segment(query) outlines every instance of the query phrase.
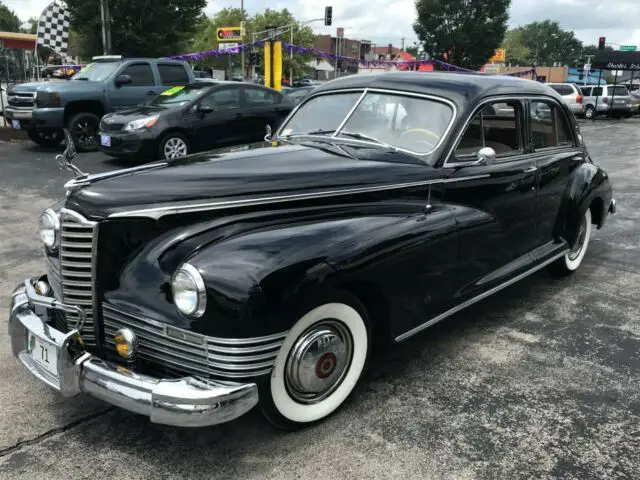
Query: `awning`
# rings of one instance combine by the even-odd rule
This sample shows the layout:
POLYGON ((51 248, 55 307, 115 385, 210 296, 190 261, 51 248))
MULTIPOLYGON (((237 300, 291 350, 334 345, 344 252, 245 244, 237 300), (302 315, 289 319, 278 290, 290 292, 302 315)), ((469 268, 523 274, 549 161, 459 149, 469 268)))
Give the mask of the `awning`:
POLYGON ((596 54, 594 59, 591 64, 591 69, 617 70, 640 71, 640 52, 612 51, 601 51, 596 54))
POLYGON ((334 67, 330 64, 324 60, 322 60, 319 62, 315 60, 310 61, 306 64, 318 71, 332 72, 334 71, 334 67))

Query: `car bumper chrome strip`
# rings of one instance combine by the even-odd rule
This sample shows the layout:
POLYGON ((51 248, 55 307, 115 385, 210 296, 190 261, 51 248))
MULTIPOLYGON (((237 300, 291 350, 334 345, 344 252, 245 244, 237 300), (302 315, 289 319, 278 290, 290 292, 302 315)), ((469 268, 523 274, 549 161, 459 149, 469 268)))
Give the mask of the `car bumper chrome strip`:
POLYGON ((43 298, 30 287, 35 279, 30 279, 16 289, 11 298, 9 329, 13 355, 17 357, 34 376, 64 396, 69 397, 85 392, 113 405, 148 417, 155 423, 185 427, 210 426, 230 421, 246 413, 258 403, 258 391, 255 383, 238 384, 191 377, 164 379, 135 373, 119 365, 107 362, 83 350, 80 336, 75 329, 65 334, 48 325, 35 310, 43 306, 43 298), (39 352, 35 346, 53 352, 48 358, 52 363, 37 360, 39 352))

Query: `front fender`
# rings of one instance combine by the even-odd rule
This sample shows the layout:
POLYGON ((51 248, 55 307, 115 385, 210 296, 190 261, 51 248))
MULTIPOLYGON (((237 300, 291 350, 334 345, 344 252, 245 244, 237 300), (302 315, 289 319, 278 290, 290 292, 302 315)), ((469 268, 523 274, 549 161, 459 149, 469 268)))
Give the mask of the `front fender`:
POLYGON ((572 172, 570 176, 564 191, 554 230, 554 237, 565 239, 570 246, 575 242, 578 229, 579 222, 587 209, 599 202, 598 212, 602 211, 601 218, 593 218, 593 222, 600 227, 604 221, 606 210, 611 200, 612 196, 611 186, 608 175, 603 169, 592 163, 583 163, 572 172))

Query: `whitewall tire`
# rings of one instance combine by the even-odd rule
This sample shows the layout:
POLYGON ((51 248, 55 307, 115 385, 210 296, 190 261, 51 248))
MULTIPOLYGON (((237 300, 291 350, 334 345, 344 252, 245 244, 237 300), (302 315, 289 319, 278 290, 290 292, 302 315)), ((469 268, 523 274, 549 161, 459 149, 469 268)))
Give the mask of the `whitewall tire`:
POLYGON ((575 243, 571 248, 569 252, 552 264, 550 266, 550 272, 557 276, 565 276, 574 272, 580 267, 588 248, 592 230, 592 217, 590 209, 588 207, 578 224, 578 235, 575 243))
POLYGON ((338 409, 352 393, 364 370, 369 356, 371 340, 366 313, 356 300, 345 294, 318 303, 301 316, 289 331, 277 356, 271 375, 265 382, 261 407, 268 420, 279 428, 294 430, 326 418, 338 409))

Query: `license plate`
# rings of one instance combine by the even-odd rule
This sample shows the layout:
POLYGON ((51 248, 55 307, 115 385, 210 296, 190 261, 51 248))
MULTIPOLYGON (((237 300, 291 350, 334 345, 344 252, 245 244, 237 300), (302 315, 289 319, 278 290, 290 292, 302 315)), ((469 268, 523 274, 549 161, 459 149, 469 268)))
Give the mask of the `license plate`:
POLYGON ((56 377, 58 376, 57 363, 57 358, 58 350, 56 346, 40 340, 34 335, 30 333, 28 340, 28 351, 33 360, 40 366, 56 377))
POLYGON ((618 103, 625 103, 625 100, 623 99, 616 99, 615 102, 618 103))
POLYGON ((110 147, 111 145, 111 140, 110 136, 106 135, 101 135, 101 145, 110 147))
POLYGON ((20 122, 17 120, 13 119, 12 122, 12 127, 15 129, 20 129, 20 122))

